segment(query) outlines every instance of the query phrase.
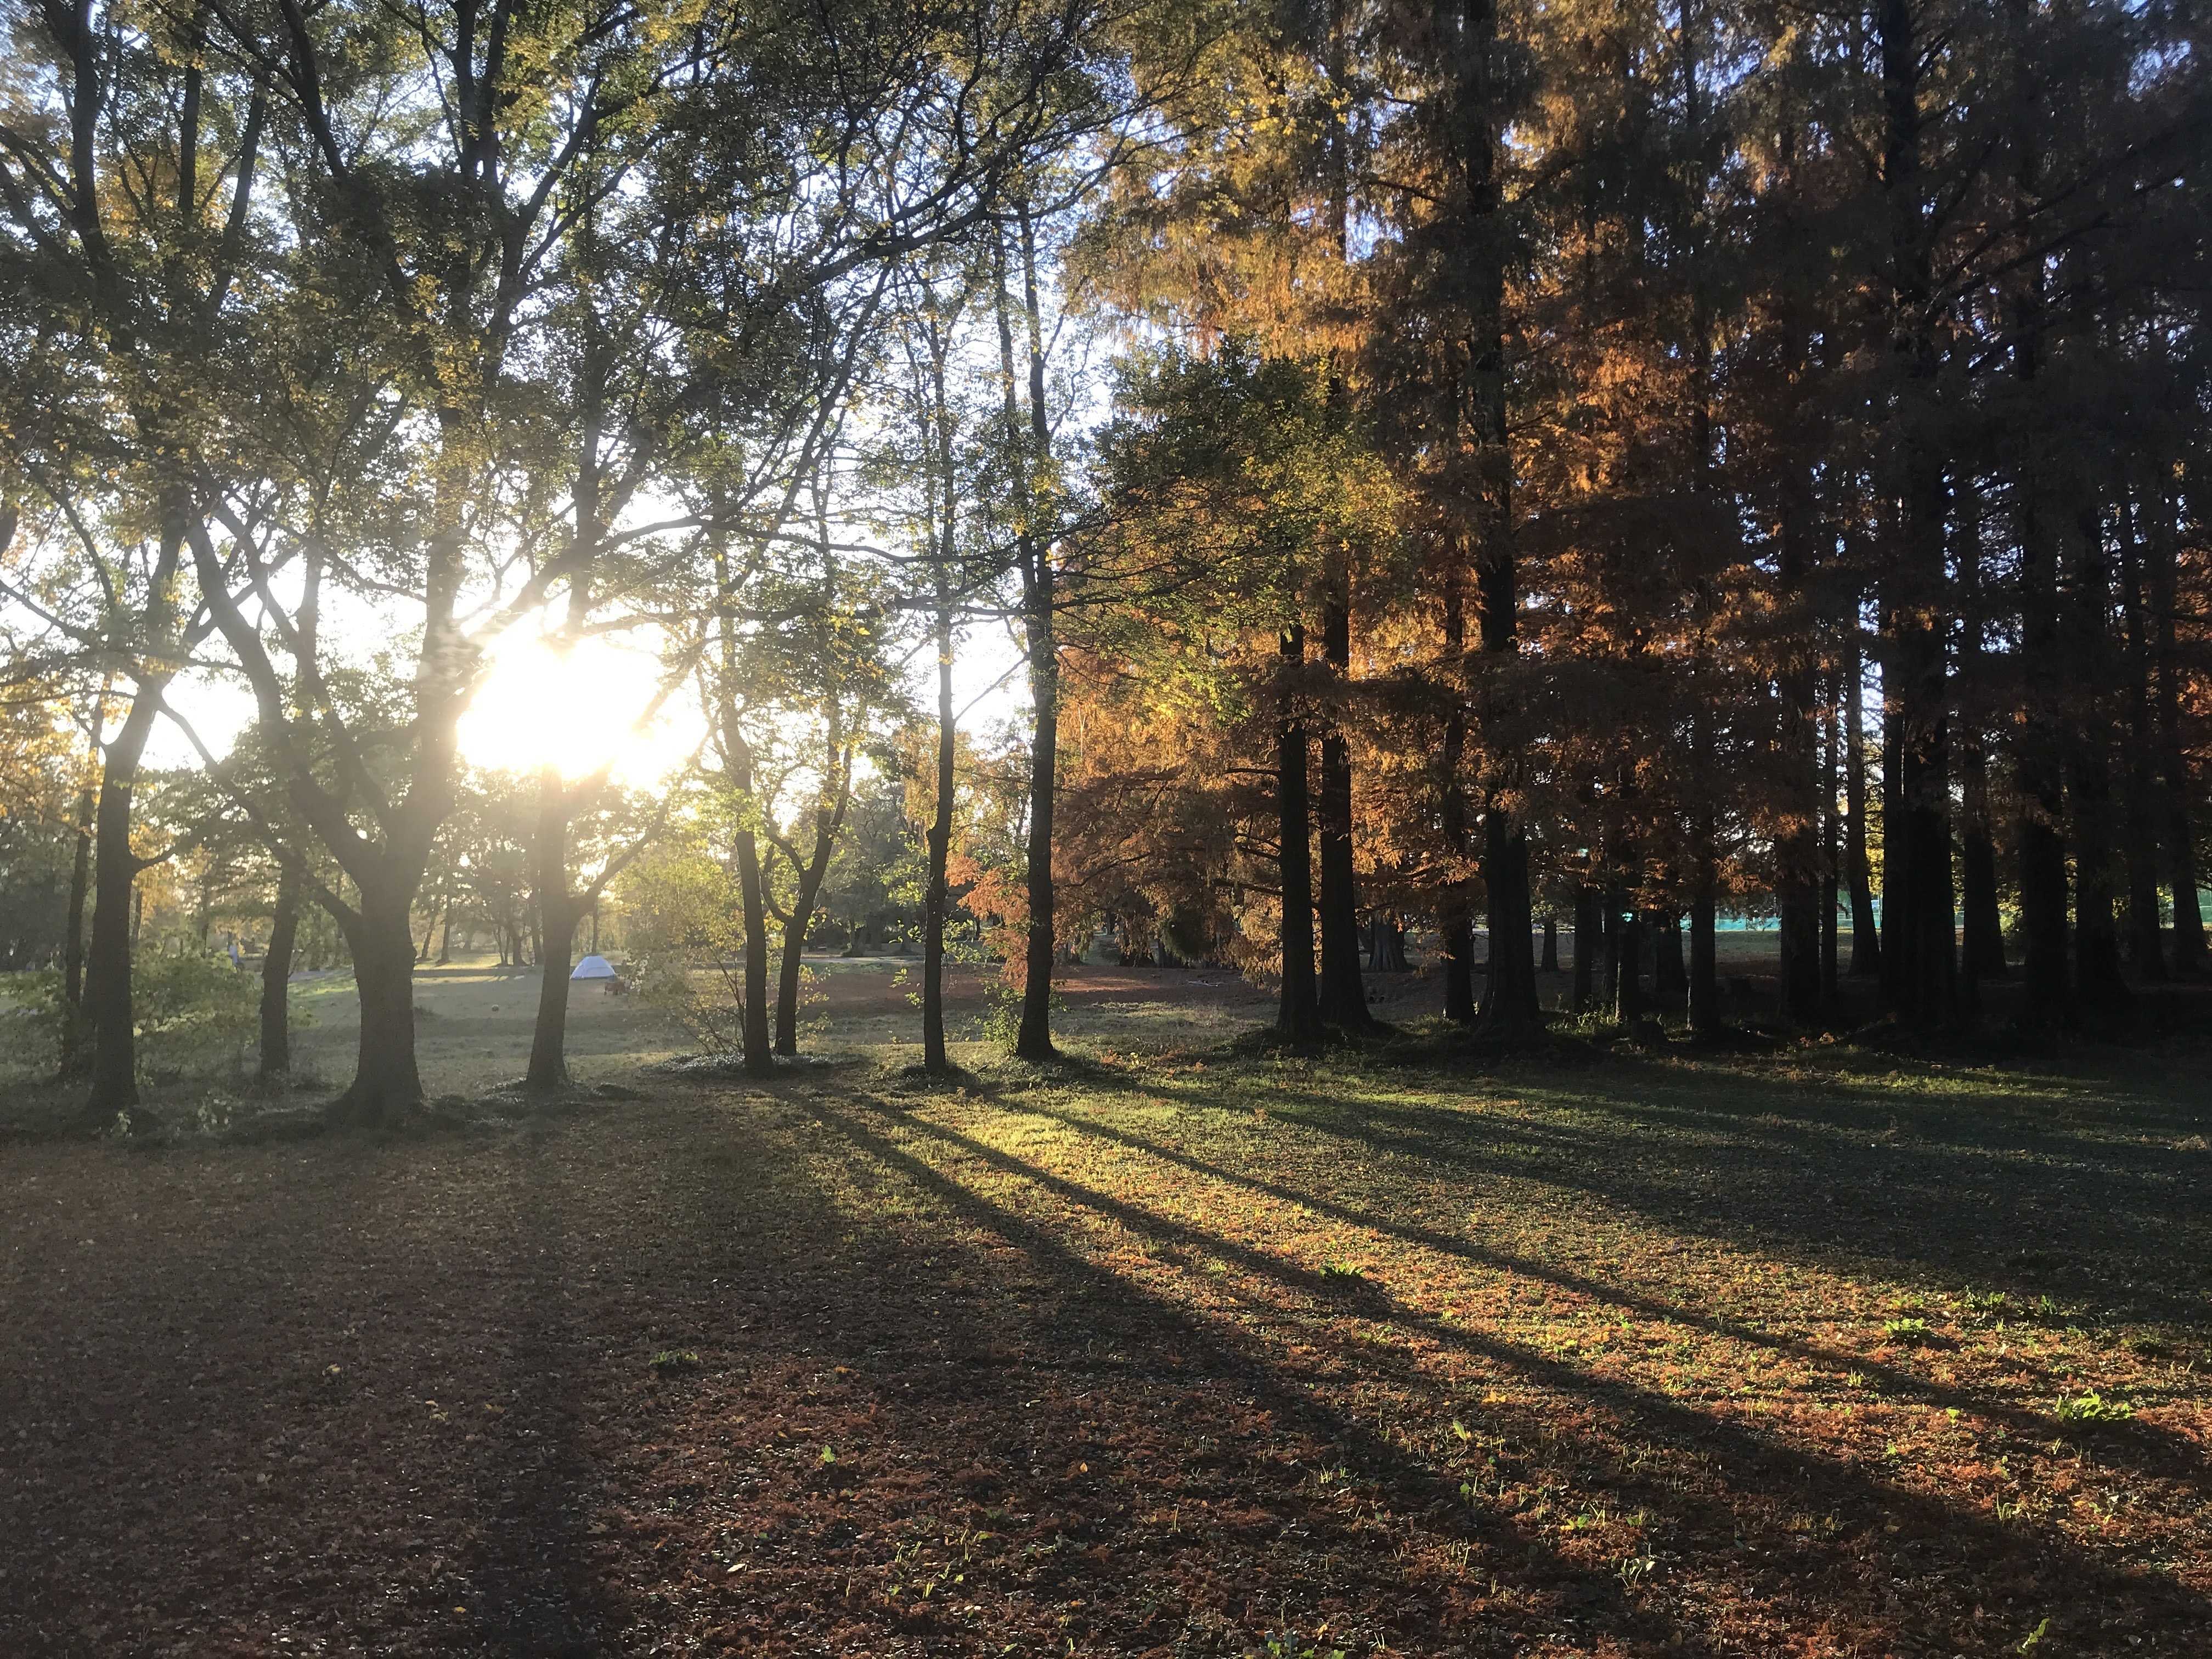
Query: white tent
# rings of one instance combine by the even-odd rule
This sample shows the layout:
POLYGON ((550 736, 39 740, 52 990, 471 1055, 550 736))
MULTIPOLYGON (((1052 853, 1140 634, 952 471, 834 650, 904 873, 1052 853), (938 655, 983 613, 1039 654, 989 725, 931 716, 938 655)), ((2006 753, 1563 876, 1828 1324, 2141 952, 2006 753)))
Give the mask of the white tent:
POLYGON ((615 970, 604 956, 596 953, 586 955, 578 962, 570 976, 572 981, 610 981, 617 977, 615 970))

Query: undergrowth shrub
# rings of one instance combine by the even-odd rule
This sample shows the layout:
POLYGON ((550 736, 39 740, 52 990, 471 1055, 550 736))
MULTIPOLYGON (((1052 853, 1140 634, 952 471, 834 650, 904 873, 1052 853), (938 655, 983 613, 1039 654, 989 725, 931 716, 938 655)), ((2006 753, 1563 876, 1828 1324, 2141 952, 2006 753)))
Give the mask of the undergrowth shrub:
MULTIPOLYGON (((142 1079, 156 1085, 218 1071, 242 1072, 258 1026, 259 989, 258 975, 239 969, 221 954, 142 952, 132 963, 132 999, 137 1038, 137 1060, 142 1079)), ((29 1037, 27 1057, 43 1070, 58 1065, 64 1033, 74 1014, 64 1000, 63 975, 56 969, 24 975, 17 993, 17 1023, 29 1037)), ((301 1011, 292 1017, 295 1028, 309 1022, 301 1011)))

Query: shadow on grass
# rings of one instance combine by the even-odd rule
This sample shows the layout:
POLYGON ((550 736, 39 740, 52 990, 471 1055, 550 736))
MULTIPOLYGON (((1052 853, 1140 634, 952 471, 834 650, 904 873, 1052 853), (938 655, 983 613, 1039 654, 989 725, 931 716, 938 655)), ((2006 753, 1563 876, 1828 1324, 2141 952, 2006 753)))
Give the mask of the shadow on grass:
MULTIPOLYGON (((876 1128, 854 1115, 833 1112, 830 1121, 860 1149, 904 1171, 966 1218, 1093 1285, 1133 1317, 1179 1317, 1168 1298, 1069 1251, 1070 1221, 1100 1217, 1178 1262, 1222 1259, 1279 1292, 1325 1304, 1317 1317, 1243 1301, 1212 1325, 1208 1364, 1232 1368, 1313 1432, 1352 1451, 1363 1473, 1388 1489, 1405 1523, 1419 1533, 1441 1525, 1435 1455, 1417 1458, 1321 1405, 1314 1353, 1427 1397, 1431 1424, 1455 1410, 1477 1414, 1417 1361, 1328 1325, 1388 1320, 1452 1352, 1539 1384, 1558 1404, 1482 1410, 1524 1456, 1535 1456, 1586 1503, 1657 1515, 1654 1532, 1703 1575, 1747 1574, 1741 1593, 1786 1603, 1795 1594, 1821 1607, 1831 1640, 1881 1642, 1899 1629, 1871 1607, 1852 1613, 1867 1576, 1953 1588, 1911 1615, 1917 1636, 1949 1644, 1972 1640, 1976 1601, 2001 1593, 2046 1594, 2063 1583, 2075 1609, 2093 1608, 2108 1632, 2172 1635, 2197 1628, 2212 1607, 2176 1585, 2107 1565, 2057 1536, 1999 1526, 1838 1459, 1790 1444, 1618 1379, 1600 1377, 1519 1345, 1451 1325, 1389 1298, 1386 1287, 1352 1285, 1050 1172, 945 1125, 902 1117, 876 1128), (1060 1220, 1032 1215, 913 1149, 913 1137, 1058 1205, 1060 1220), (1791 1533, 1784 1516, 1828 1510, 1836 1524, 1826 1540, 1791 1533), (1236 1334, 1237 1322, 1291 1328, 1275 1343, 1236 1334)), ((1532 1546, 1526 1567, 1539 1583, 1566 1574, 1587 1624, 1640 1651, 1666 1621, 1667 1598, 1625 1594, 1613 1572, 1565 1563, 1532 1546)), ((1491 1511, 1473 1524, 1493 1543, 1516 1533, 1510 1512, 1491 1511)), ((1698 1646, 1677 1628, 1673 1651, 1698 1646)))
MULTIPOLYGON (((1793 1443, 1788 1424, 1715 1412, 1480 1327, 1431 1316, 1406 1290, 1305 1267, 1212 1218, 1161 1214, 1179 1179, 1217 1203, 1283 1206, 1733 1344, 1828 1366, 1845 1355, 1453 1233, 1437 1194, 1492 1175, 1553 1182, 1630 1217, 1688 1207, 1699 1230, 1784 1251, 1815 1237, 1765 1184, 1866 1133, 1871 1108, 1807 1094, 1770 1126, 1748 1091, 1705 1109, 1667 1094, 1674 1067, 1597 1061, 1558 1077, 1523 1063, 1486 1080, 1537 1103, 1516 1116, 1381 1096, 1469 1085, 1460 1074, 1299 1064, 1192 1073, 1077 1058, 1037 1073, 993 1065, 954 1088, 872 1103, 866 1073, 798 1072, 762 1087, 670 1080, 644 1103, 416 1142, 193 1149, 129 1159, 106 1147, 33 1147, 0 1204, 10 1239, 0 1384, 0 1648, 11 1652, 263 1650, 279 1632, 334 1650, 472 1655, 653 1650, 1236 1656, 1267 1649, 1481 1655, 2012 1651, 2045 1613, 2080 1651, 2194 1654, 2212 1607, 2169 1578, 2129 1571, 2039 1522, 1999 1524, 1895 1471, 1793 1443), (1133 1166, 1104 1188, 978 1138, 1017 1114, 1133 1166), (1191 1146, 1053 1098, 1063 1088, 1133 1111, 1173 1103, 1211 1138, 1191 1146), (1745 1148, 1717 1201, 1694 1186, 1716 1146, 1745 1148), (1227 1132, 1258 1103, 1279 1115, 1261 1142, 1227 1132)), ((2083 1464, 2122 1471, 2171 1450, 2148 1425, 2082 1431, 2083 1464)), ((2008 1409, 1893 1365, 1871 1371, 1910 1406, 2008 1409)), ((1869 1182, 1899 1151, 1885 1146, 1825 1178, 1869 1182)), ((1909 1147, 1948 1182, 1965 1152, 1909 1147)), ((2048 1234, 2057 1188, 2035 1185, 2038 1243, 2048 1234)))
MULTIPOLYGON (((1812 1362, 1843 1377, 1855 1372, 1872 1379, 1893 1400, 1970 1411, 2031 1437, 2048 1436, 2056 1425, 2047 1414, 2023 1410, 2012 1401, 1967 1389, 1943 1384, 1900 1367, 1758 1328, 1752 1324, 1638 1293, 1620 1285, 1565 1270, 1535 1259, 1480 1245, 1467 1237, 1417 1225, 1334 1198, 1200 1158, 1170 1146, 1076 1113, 1032 1103, 1024 1109, 1089 1135, 1207 1178, 1253 1192, 1481 1267, 1502 1271, 1556 1287, 1603 1305, 1812 1362)), ((2108 1424, 2100 1439, 2106 1449, 2119 1449, 2144 1473, 2190 1477, 2202 1487, 2212 1472, 2203 1452, 2191 1442, 2142 1423, 2108 1424)), ((1401 1316, 1425 1321, 1418 1310, 1404 1309, 1401 1316)), ((973 1151, 989 1152, 967 1136, 961 1139, 973 1151)), ((1296 1272, 1276 1263, 1277 1277, 1296 1272)))
POLYGON ((1334 1139, 1356 1160, 1401 1157, 1482 1178, 1527 1182, 1574 1193, 1701 1236, 1806 1258, 1852 1258, 1909 1277, 2035 1290, 2054 1285, 2093 1296, 2102 1312, 2203 1326, 2212 1276, 2212 1202, 2200 1156, 2158 1142, 2205 1121, 2203 1109, 2094 1083, 2079 1105, 2026 1110, 1996 1080, 1936 1076, 1928 1085, 1986 1089, 1985 1096, 1798 1077, 1690 1062, 1585 1056, 1570 1070, 1535 1062, 1503 1066, 1476 1078, 1406 1064, 1379 1073, 1243 1073, 1228 1091, 1206 1074, 1132 1079, 1128 1085, 1205 1116, 1241 1116, 1262 1100, 1272 1117, 1334 1139), (1433 1076, 1437 1093, 1519 1093, 1515 1115, 1391 1097, 1433 1076))

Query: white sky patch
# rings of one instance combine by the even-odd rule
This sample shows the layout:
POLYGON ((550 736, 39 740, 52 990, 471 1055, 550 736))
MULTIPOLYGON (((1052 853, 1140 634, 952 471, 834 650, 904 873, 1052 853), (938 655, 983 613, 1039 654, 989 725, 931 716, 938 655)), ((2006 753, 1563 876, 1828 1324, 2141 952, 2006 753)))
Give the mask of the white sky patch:
POLYGON ((495 649, 479 692, 459 726, 463 757, 477 767, 513 772, 534 772, 550 763, 568 780, 580 778, 611 763, 615 781, 636 788, 659 782, 679 771, 696 747, 702 732, 695 700, 678 693, 648 720, 663 672, 657 654, 591 638, 562 653, 541 639, 516 637, 495 649))

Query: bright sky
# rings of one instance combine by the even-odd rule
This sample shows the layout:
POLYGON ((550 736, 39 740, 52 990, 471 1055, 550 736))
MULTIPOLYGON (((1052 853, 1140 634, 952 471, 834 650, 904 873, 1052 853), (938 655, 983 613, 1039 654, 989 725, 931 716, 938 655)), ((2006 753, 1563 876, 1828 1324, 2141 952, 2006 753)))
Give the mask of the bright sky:
MULTIPOLYGON (((686 763, 703 732, 696 699, 683 691, 670 699, 659 718, 638 729, 659 686, 659 661, 652 650, 593 638, 577 646, 566 663, 542 640, 518 632, 492 654, 490 672, 459 730, 463 757, 471 766, 531 772, 550 759, 569 778, 587 775, 611 756, 617 782, 643 788, 668 777, 686 763)), ((980 736, 1027 711, 1025 678, 1017 672, 1000 684, 1018 657, 1004 629, 988 623, 970 629, 956 648, 955 694, 963 730, 980 736)), ((239 684, 200 678, 179 679, 170 697, 216 755, 226 752, 253 716, 252 698, 239 684)), ((184 735, 165 720, 149 744, 149 763, 164 767, 198 766, 198 756, 184 735)), ((926 714, 933 708, 933 665, 925 651, 908 662, 908 678, 926 714)))
POLYGON ((698 743, 702 729, 696 701, 678 691, 652 721, 641 726, 659 689, 660 665, 653 654, 594 639, 580 642, 565 658, 539 639, 518 638, 494 654, 489 675, 459 729, 462 754, 471 765, 516 772, 534 771, 550 762, 572 780, 613 760, 617 781, 635 787, 658 782, 682 767, 698 743))

